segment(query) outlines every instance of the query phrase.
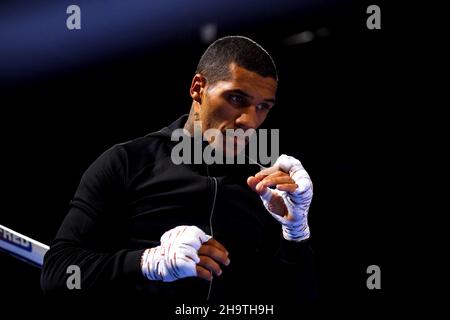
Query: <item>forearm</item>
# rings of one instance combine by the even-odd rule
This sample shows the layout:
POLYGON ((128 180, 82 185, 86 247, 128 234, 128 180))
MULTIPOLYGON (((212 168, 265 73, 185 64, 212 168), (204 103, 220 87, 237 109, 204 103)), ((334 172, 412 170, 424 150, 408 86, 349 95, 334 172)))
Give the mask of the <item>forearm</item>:
POLYGON ((282 262, 288 264, 293 264, 304 263, 308 261, 313 261, 313 252, 310 245, 309 240, 305 240, 300 242, 291 241, 281 238, 278 250, 276 254, 276 258, 282 262))
POLYGON ((280 245, 274 260, 274 269, 277 270, 277 274, 282 275, 286 281, 280 281, 281 286, 280 290, 289 290, 284 297, 288 297, 293 301, 313 301, 318 299, 318 290, 313 251, 310 245, 309 240, 305 240, 300 242, 289 241, 282 238, 280 241, 280 245), (285 286, 287 282, 290 286, 285 286))
POLYGON ((68 290, 67 285, 67 280, 71 274, 68 270, 69 265, 79 267, 81 292, 101 290, 124 280, 133 283, 132 279, 145 281, 145 279, 140 271, 140 260, 143 250, 128 249, 118 237, 120 233, 114 222, 107 222, 92 213, 88 214, 87 208, 83 208, 73 205, 62 224, 45 257, 41 277, 41 284, 43 291, 47 294, 70 291, 74 292, 79 290, 68 290))
POLYGON ((46 295, 62 294, 78 291, 69 289, 67 285, 67 281, 71 274, 68 270, 68 266, 75 266, 79 267, 80 273, 80 292, 99 292, 107 290, 122 282, 127 282, 131 284, 144 281, 140 268, 140 260, 143 250, 128 250, 124 249, 113 252, 98 252, 83 248, 77 243, 60 240, 56 240, 45 257, 44 264, 41 276, 41 285, 43 290, 46 295))

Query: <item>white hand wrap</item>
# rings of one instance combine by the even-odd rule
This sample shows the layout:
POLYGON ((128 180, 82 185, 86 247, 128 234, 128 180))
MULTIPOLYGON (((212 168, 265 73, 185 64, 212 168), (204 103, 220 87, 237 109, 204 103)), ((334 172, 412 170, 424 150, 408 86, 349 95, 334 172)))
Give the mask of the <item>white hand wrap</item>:
POLYGON ((286 240, 295 241, 301 241, 309 238, 310 234, 308 223, 308 212, 313 196, 313 191, 311 179, 299 160, 293 157, 282 154, 277 160, 273 166, 267 169, 260 171, 266 174, 270 174, 278 170, 288 173, 298 186, 296 190, 292 193, 268 188, 261 198, 266 208, 275 219, 281 223, 283 232, 283 236, 286 240), (289 219, 280 216, 271 211, 269 204, 270 200, 275 193, 280 195, 283 199, 289 213, 289 219))
POLYGON ((209 240, 211 236, 205 234, 202 230, 195 226, 179 226, 164 233, 160 240, 162 245, 145 250, 141 259, 141 267, 143 275, 150 280, 157 280, 165 282, 170 282, 187 277, 197 276, 196 265, 200 260, 197 252, 203 243, 209 240))

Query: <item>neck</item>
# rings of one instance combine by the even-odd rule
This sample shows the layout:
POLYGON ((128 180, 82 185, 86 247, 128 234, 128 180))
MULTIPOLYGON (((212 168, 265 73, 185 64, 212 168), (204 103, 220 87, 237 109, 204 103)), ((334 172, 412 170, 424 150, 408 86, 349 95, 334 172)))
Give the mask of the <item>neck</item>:
POLYGON ((196 116, 193 105, 190 110, 188 118, 184 126, 184 130, 188 132, 192 137, 194 133, 194 122, 198 116, 198 113, 196 116))

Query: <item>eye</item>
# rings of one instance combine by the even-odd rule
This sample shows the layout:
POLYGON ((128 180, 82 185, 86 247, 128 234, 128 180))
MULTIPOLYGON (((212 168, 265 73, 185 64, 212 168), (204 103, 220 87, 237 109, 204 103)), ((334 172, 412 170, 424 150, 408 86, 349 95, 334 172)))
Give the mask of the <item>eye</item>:
POLYGON ((271 108, 272 107, 268 104, 266 103, 262 103, 260 104, 259 104, 256 106, 257 110, 270 110, 271 108))
POLYGON ((241 105, 245 103, 245 98, 239 95, 230 95, 229 98, 232 103, 236 104, 241 105))

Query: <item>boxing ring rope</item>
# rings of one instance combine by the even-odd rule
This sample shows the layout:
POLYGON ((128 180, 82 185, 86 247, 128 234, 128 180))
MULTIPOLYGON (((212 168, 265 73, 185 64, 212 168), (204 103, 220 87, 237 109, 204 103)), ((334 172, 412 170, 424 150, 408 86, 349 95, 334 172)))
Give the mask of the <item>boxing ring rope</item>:
POLYGON ((0 224, 0 251, 3 251, 21 260, 39 268, 42 268, 44 255, 50 247, 46 245, 8 228, 0 224))

